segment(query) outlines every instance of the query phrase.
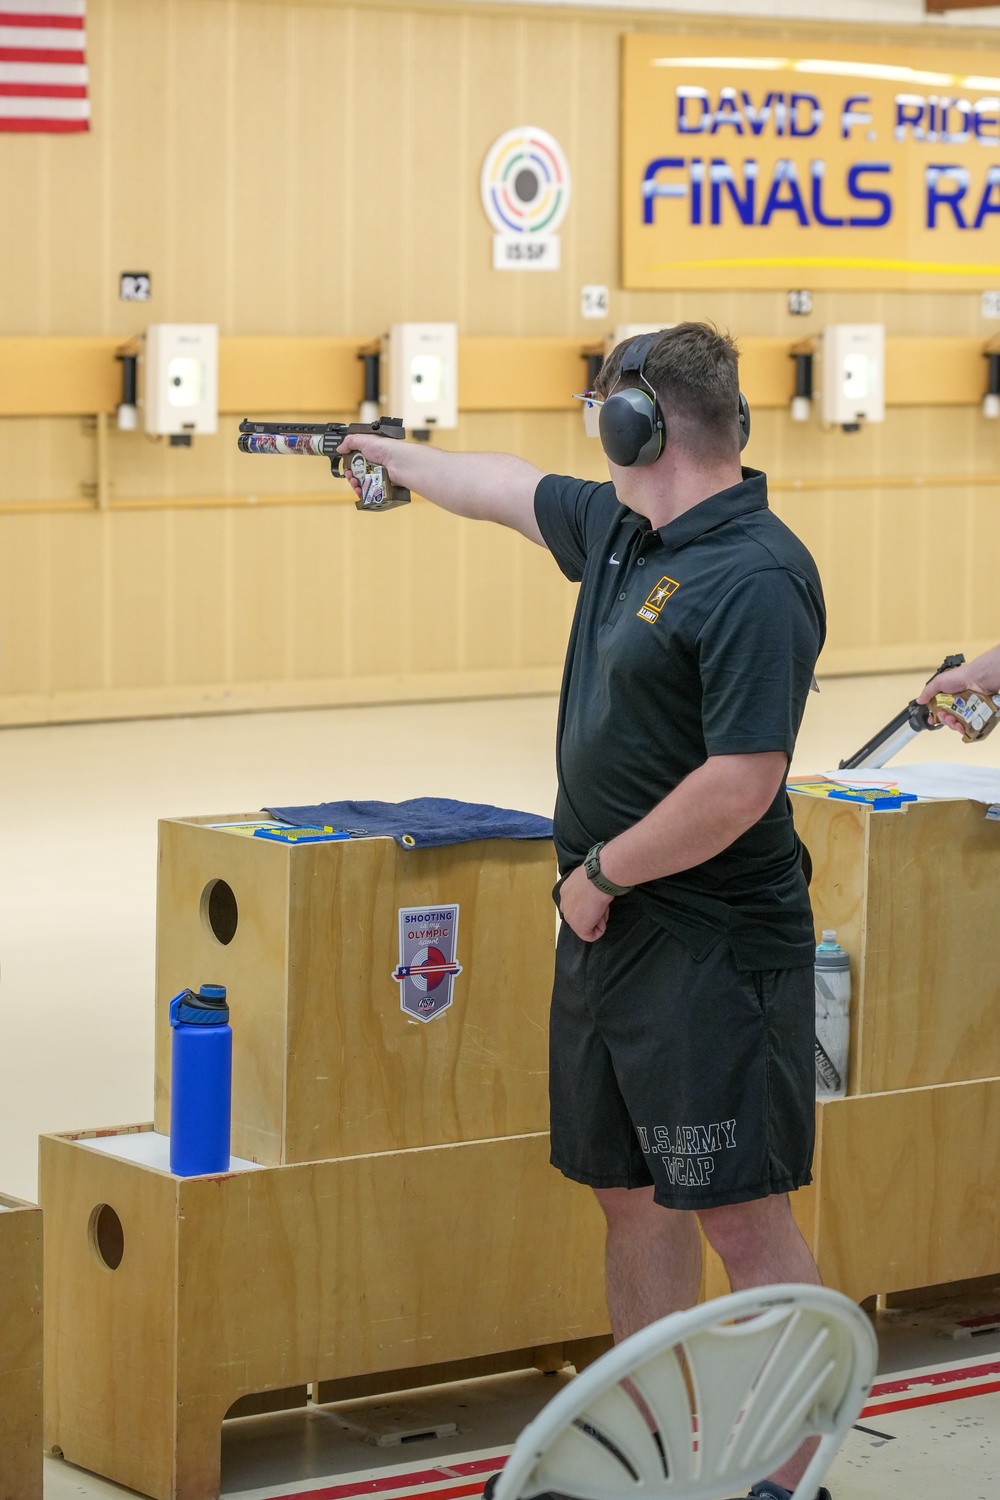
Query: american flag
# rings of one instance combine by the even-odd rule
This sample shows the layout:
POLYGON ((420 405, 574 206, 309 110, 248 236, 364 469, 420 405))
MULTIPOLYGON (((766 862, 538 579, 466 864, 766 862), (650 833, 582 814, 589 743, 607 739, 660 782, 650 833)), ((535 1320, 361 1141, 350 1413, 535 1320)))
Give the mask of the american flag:
POLYGON ((85 0, 0 0, 0 132, 73 132, 89 130, 88 72, 85 57, 85 0))

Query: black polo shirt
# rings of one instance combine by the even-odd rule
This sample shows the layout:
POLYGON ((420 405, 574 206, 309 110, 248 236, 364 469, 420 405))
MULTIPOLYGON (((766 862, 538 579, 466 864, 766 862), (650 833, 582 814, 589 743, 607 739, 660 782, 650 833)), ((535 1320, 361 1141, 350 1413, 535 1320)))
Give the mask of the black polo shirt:
MULTIPOLYGON (((707 499, 658 530, 619 502, 613 485, 551 475, 540 480, 533 505, 543 538, 568 579, 582 582, 564 669, 557 737, 558 792, 554 834, 562 871, 580 863, 593 843, 611 838, 636 823, 709 756, 774 751, 791 756, 826 627, 822 589, 814 562, 804 545, 768 508, 765 475, 744 469, 742 482, 707 499)), ((783 785, 764 817, 729 847, 699 866, 636 887, 635 894, 653 918, 685 940, 697 957, 725 938, 741 969, 788 968, 813 962, 814 939, 810 905, 788 798, 783 785)))

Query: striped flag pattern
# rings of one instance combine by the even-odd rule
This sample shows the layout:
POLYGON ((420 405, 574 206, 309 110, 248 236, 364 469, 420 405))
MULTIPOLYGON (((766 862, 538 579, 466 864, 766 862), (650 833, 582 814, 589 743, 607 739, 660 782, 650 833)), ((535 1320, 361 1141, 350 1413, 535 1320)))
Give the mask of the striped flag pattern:
POLYGON ((90 109, 85 48, 85 0, 0 0, 0 132, 78 132, 90 129, 90 109))

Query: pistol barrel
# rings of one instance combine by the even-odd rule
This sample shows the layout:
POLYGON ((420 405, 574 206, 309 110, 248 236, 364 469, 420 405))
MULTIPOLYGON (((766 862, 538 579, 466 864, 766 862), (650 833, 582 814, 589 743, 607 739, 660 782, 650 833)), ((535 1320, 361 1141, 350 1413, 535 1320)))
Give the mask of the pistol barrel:
POLYGON ((305 433, 284 433, 275 431, 252 432, 241 432, 238 439, 239 450, 247 453, 258 454, 324 456, 323 441, 322 435, 305 433))

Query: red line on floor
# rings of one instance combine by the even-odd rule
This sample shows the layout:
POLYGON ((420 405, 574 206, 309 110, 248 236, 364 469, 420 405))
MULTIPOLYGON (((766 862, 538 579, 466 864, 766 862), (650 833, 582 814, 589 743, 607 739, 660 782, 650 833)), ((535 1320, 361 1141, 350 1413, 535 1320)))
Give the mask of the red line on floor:
MULTIPOLYGON (((501 1468, 506 1459, 506 1453, 494 1457, 450 1465, 445 1464, 429 1470, 416 1470, 369 1480, 302 1491, 279 1497, 278 1500, 346 1500, 350 1497, 364 1496, 431 1485, 441 1485, 449 1480, 481 1474, 485 1477, 501 1468)), ((462 1486, 456 1485, 431 1490, 420 1488, 421 1500, 458 1500, 481 1492, 483 1483, 462 1486)))
POLYGON ((931 1370, 904 1377, 898 1380, 882 1382, 873 1385, 869 1394, 872 1397, 901 1393, 919 1386, 941 1386, 988 1376, 1000 1375, 1000 1361, 991 1361, 938 1371, 931 1370))
MULTIPOLYGON (((376 1484, 380 1490, 395 1489, 407 1491, 414 1477, 404 1474, 395 1476, 395 1482, 389 1483, 380 1481, 350 1486, 336 1486, 298 1492, 277 1497, 276 1500, 337 1500, 346 1495, 359 1495, 373 1492, 376 1484)), ((462 1500, 466 1497, 482 1494, 485 1477, 481 1480, 467 1485, 435 1489, 419 1489, 420 1500, 462 1500)), ((502 1465, 503 1459, 491 1461, 490 1468, 493 1472, 502 1465)))
POLYGON ((887 1403, 877 1402, 864 1408, 861 1413, 861 1417, 871 1417, 911 1408, 941 1404, 966 1398, 1000 1391, 1000 1380, 973 1386, 966 1386, 949 1389, 938 1388, 921 1396, 887 1403))

